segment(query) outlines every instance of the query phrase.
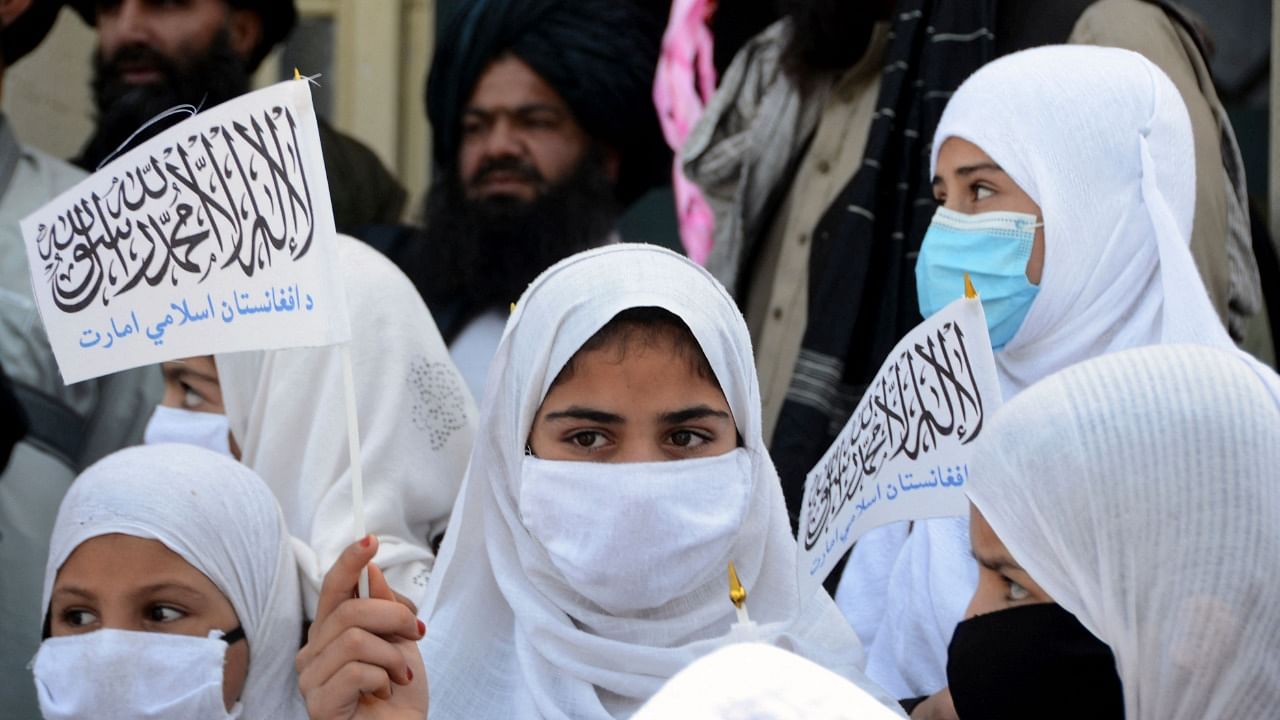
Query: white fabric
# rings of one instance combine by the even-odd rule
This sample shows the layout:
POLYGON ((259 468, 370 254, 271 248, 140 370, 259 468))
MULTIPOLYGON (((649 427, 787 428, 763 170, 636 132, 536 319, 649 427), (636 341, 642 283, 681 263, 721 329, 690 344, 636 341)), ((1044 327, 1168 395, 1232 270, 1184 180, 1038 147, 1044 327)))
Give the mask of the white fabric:
POLYGON ((1112 648, 1123 687, 1126 719, 1135 720, 1185 720, 1274 717, 1280 704, 1280 490, 1275 471, 1280 465, 1280 378, 1235 353, 1195 346, 1163 346, 1114 354, 1073 367, 1036 385, 1003 407, 978 443, 969 495, 1015 559, 1046 592, 1112 648))
MULTIPOLYGON (((428 542, 442 531, 462 479, 474 429, 475 407, 424 304, 410 281, 387 258, 354 239, 338 236, 338 265, 343 268, 352 337, 350 345, 361 443, 366 529, 380 538, 377 561, 394 589, 421 604, 434 558, 428 542)), ((300 552, 308 610, 313 611, 323 574, 347 545, 356 540, 352 509, 345 403, 339 349, 328 347, 238 353, 215 356, 225 408, 244 463, 266 480, 283 507, 290 530, 312 553, 300 552)))
POLYGON ((886 525, 868 532, 856 542, 843 571, 835 598, 837 605, 857 633, 868 655, 887 608, 887 585, 898 555, 907 539, 912 523, 903 521, 886 525), (856 587, 849 585, 856 580, 856 587))
MULTIPOLYGON (((916 522, 900 552, 892 555, 893 569, 881 600, 885 608, 878 631, 867 652, 867 675, 896 697, 905 699, 931 694, 947 685, 945 668, 948 648, 955 625, 960 621, 977 585, 978 567, 972 559, 967 518, 937 518, 916 522)), ((856 595, 860 597, 872 588, 863 588, 856 595)))
POLYGON ((229 645, 219 638, 222 633, 216 630, 206 637, 111 629, 103 629, 92 632, 48 639, 43 642, 32 666, 43 720, 231 720, 242 716, 243 704, 237 702, 228 713, 223 692, 225 658, 229 645))
POLYGON ((86 470, 73 484, 62 502, 52 536, 42 593, 42 613, 47 613, 56 574, 73 550, 88 539, 114 533, 158 540, 210 579, 231 603, 246 636, 250 651, 248 677, 240 699, 244 718, 306 718, 306 711, 298 691, 294 660, 302 637, 303 617, 298 575, 290 538, 278 504, 260 478, 233 460, 194 446, 174 444, 132 447, 108 456, 86 470))
POLYGON ((615 315, 628 308, 654 306, 669 310, 688 325, 705 353, 726 396, 752 465, 750 503, 730 554, 750 595, 747 602, 753 619, 769 642, 796 652, 861 685, 862 652, 856 637, 820 587, 800 593, 795 562, 796 552, 776 472, 763 446, 758 388, 746 326, 730 295, 704 270, 672 252, 651 246, 620 244, 576 255, 551 267, 533 283, 517 305, 490 372, 479 435, 423 611, 429 629, 422 648, 432 685, 432 719, 441 720, 521 717, 600 718, 629 716, 679 670, 720 646, 734 619, 724 576, 692 589, 664 607, 627 616, 612 616, 596 608, 570 588, 520 520, 521 471, 528 432, 550 384, 569 358, 615 315))
POLYGON ((715 578, 722 578, 748 505, 748 493, 754 475, 750 452, 740 448, 718 456, 671 462, 599 463, 552 461, 526 456, 521 469, 522 482, 518 500, 521 521, 558 571, 557 584, 566 584, 608 614, 623 615, 662 606, 683 595, 688 588, 701 586, 715 578))
POLYGON ((505 310, 494 310, 483 313, 466 324, 449 347, 450 356, 467 384, 473 398, 483 398, 485 387, 485 381, 490 366, 505 328, 507 314, 505 310))
POLYGON ((176 408, 163 405, 157 405, 145 429, 143 439, 143 444, 182 443, 203 447, 228 457, 232 457, 229 439, 229 425, 225 414, 190 410, 186 408, 176 408))
MULTIPOLYGON (((938 150, 951 136, 967 140, 985 151, 1042 210, 1045 257, 1040 289, 1021 328, 995 357, 1006 401, 1034 382, 1067 366, 1108 352, 1157 343, 1183 342, 1230 348, 1231 342, 1212 306, 1189 249, 1195 199, 1194 145, 1189 117, 1177 89, 1164 73, 1136 52, 1088 46, 1049 46, 1013 54, 986 65, 962 84, 947 105, 935 134, 931 171, 936 169, 938 150)), ((868 594, 887 592, 887 606, 902 610, 892 621, 882 623, 868 649, 868 675, 902 697, 933 693, 945 685, 946 647, 977 582, 967 539, 968 518, 923 520, 898 555, 887 589, 846 574, 838 591, 844 606, 866 604, 868 594)))
POLYGON ((1211 305, 1189 250, 1195 200, 1194 144, 1188 112, 1174 84, 1158 67, 1133 51, 1085 46, 1050 46, 1012 54, 983 67, 961 85, 945 109, 934 139, 931 174, 941 147, 951 136, 965 139, 985 151, 1042 210, 1045 256, 1040 290, 1021 328, 996 358, 1006 399, 1052 372, 1107 352, 1163 342, 1185 342, 1230 347, 1232 343, 1211 305))
POLYGON ((900 710, 888 708, 866 691, 834 673, 790 652, 759 643, 743 643, 725 647, 695 662, 673 678, 634 716, 635 720, 806 720, 887 720, 901 717, 900 710))

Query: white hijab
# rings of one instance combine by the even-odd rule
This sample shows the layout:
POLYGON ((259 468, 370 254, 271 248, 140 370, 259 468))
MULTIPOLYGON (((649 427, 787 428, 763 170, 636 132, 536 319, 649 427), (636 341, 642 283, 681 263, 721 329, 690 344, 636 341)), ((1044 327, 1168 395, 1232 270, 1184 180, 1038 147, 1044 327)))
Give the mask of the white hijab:
POLYGON ((1118 353, 1077 365, 1032 387, 1001 409, 979 443, 969 495, 1011 554, 1046 592, 1112 648, 1123 687, 1126 719, 1185 720, 1274 717, 1280 704, 1280 497, 1280 405, 1275 374, 1232 353, 1198 346, 1163 346, 1118 353))
POLYGON ((1158 343, 1181 342, 1231 347, 1231 341, 1212 306, 1189 249, 1195 203, 1195 154, 1189 114, 1175 85, 1158 67, 1137 53, 1121 49, 1071 45, 1042 47, 1013 54, 984 66, 962 84, 944 110, 932 145, 931 174, 936 171, 938 150, 951 136, 967 140, 985 151, 1041 209, 1044 229, 1045 260, 1040 289, 1022 326, 996 357, 1006 399, 1057 370, 1107 352, 1158 343))
MULTIPOLYGON (((961 85, 945 108, 932 145, 931 174, 936 171, 938 152, 948 138, 962 138, 981 148, 1040 206, 1044 225, 1045 260, 1040 289, 1021 328, 995 358, 1006 401, 1036 381, 1073 364, 1110 352, 1157 343, 1193 343, 1226 348, 1233 346, 1208 297, 1189 250, 1195 200, 1195 154, 1189 116, 1177 88, 1162 71, 1139 54, 1120 49, 1073 45, 1043 47, 1012 54, 982 67, 961 85)), ((951 634, 976 586, 977 572, 969 551, 968 517, 917 522, 909 538, 898 528, 884 528, 866 536, 852 558, 838 597, 868 643, 868 675, 902 698, 935 692, 946 684, 945 665, 951 634), (860 608, 882 608, 878 623, 865 617, 860 608), (893 562, 886 582, 883 568, 893 562)))
POLYGON ((307 714, 297 686, 294 658, 302 642, 303 610, 295 559, 281 509, 260 477, 233 460, 205 449, 183 444, 160 444, 127 448, 98 461, 77 478, 62 501, 52 535, 42 593, 42 612, 47 614, 56 574, 73 551, 86 540, 109 533, 158 540, 210 579, 230 602, 245 633, 250 653, 247 680, 240 698, 244 718, 307 718, 307 714))
MULTIPOLYGON (((421 604, 434 558, 428 543, 442 531, 463 476, 474 430, 475 407, 424 304, 410 281, 387 258, 352 238, 338 236, 338 264, 343 268, 352 338, 350 345, 360 430, 367 530, 380 538, 376 560, 394 589, 421 604)), ((342 368, 337 348, 325 347, 223 354, 215 357, 230 428, 242 451, 242 461, 266 480, 283 507, 290 531, 311 552, 299 551, 309 610, 313 610, 324 572, 356 536, 353 520, 342 368)))
POLYGON ((723 648, 698 660, 677 675, 634 716, 635 720, 796 720, 890 720, 901 717, 901 713, 887 707, 861 687, 803 658, 772 646, 755 643, 741 643, 723 648))
POLYGON ((578 349, 619 312, 635 307, 660 307, 684 320, 701 346, 724 392, 752 463, 753 486, 745 519, 731 552, 749 593, 748 606, 767 641, 796 652, 860 684, 863 653, 856 637, 819 586, 802 592, 797 581, 796 556, 779 481, 762 439, 760 399, 747 328, 731 297, 706 271, 672 252, 646 245, 622 244, 578 254, 546 270, 524 294, 511 317, 489 375, 480 432, 423 611, 429 629, 422 647, 432 684, 432 718, 604 718, 630 715, 671 677, 698 658, 721 646, 734 618, 725 580, 690 589, 686 595, 643 618, 622 619, 605 615, 570 588, 521 521, 518 503, 523 453, 533 419, 554 378, 578 349), (539 588, 554 587, 555 597, 539 588))

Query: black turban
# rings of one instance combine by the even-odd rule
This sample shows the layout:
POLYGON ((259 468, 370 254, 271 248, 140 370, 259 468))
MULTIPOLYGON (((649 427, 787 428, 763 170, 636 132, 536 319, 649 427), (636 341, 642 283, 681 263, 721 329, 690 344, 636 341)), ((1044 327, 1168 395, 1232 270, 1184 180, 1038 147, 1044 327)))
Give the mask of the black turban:
MULTIPOLYGON (((258 14, 262 23, 262 38, 248 59, 247 67, 251 72, 257 69, 268 53, 288 36, 297 21, 297 13, 294 0, 226 0, 228 5, 234 8, 252 10, 258 14)), ((89 25, 96 26, 96 12, 97 0, 69 0, 67 4, 74 8, 89 25)))
POLYGON ((632 201, 649 188, 662 183, 670 174, 671 153, 664 143, 651 96, 662 28, 629 0, 469 0, 454 13, 439 41, 428 78, 426 94, 427 113, 433 129, 434 158, 441 167, 455 170, 460 144, 462 112, 485 68, 500 55, 510 52, 527 64, 563 98, 587 134, 620 153, 620 171, 616 195, 623 203, 632 201))
POLYGON ((10 66, 37 47, 44 39, 52 27, 63 4, 63 0, 33 0, 30 6, 11 23, 0 29, 0 54, 4 66, 10 66))

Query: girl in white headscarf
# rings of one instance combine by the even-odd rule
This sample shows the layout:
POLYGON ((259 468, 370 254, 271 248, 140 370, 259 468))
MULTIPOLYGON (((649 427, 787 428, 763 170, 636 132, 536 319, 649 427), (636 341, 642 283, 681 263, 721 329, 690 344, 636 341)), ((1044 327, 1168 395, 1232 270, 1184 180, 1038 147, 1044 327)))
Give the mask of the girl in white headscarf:
MULTIPOLYGON (((1157 67, 1138 54, 1124 50, 1081 46, 1051 46, 1009 55, 987 65, 962 84, 946 107, 935 135, 932 160, 935 194, 942 205, 925 237, 916 269, 921 311, 926 317, 961 295, 968 272, 983 301, 1006 401, 1038 379, 1078 362, 1109 352, 1151 344, 1180 342, 1230 348, 1232 343, 1213 309, 1189 251, 1195 188, 1194 148, 1189 117, 1176 87, 1157 67)), ((868 643, 868 676, 902 698, 931 694, 945 686, 946 647, 978 579, 969 551, 967 518, 916 522, 909 537, 904 526, 892 526, 869 533, 854 551, 837 597, 868 643)))
MULTIPOLYGON (((706 271, 674 253, 645 245, 617 245, 577 255, 552 267, 531 285, 514 310, 490 373, 479 436, 422 613, 430 628, 421 646, 430 680, 431 718, 626 718, 682 668, 724 644, 735 618, 726 580, 727 563, 733 561, 749 593, 747 605, 760 640, 794 652, 864 686, 860 643, 821 588, 799 585, 795 553, 779 482, 762 439, 759 395, 747 330, 731 297, 706 271)), ((344 649, 316 644, 303 649, 302 664, 327 669, 303 672, 302 684, 309 697, 325 694, 324 678, 341 665, 324 656, 344 649)), ((339 626, 363 613, 338 611, 317 621, 312 637, 336 638, 339 626)), ((347 582, 334 582, 335 597, 350 597, 347 582)), ((399 685, 404 672, 385 673, 399 685)), ((351 717, 343 712, 316 717, 351 717)))
POLYGON ((957 626, 949 664, 950 688, 960 718, 1069 717, 1187 720, 1274 717, 1280 702, 1280 573, 1280 485, 1273 481, 1280 462, 1280 377, 1238 354, 1200 346, 1172 345, 1120 352, 1074 366, 1035 385, 1002 408, 979 441, 968 493, 975 507, 973 551, 985 566, 969 619, 957 626), (1120 688, 1088 679, 1117 673, 1120 688))
POLYGON ((228 718, 302 718, 307 716, 295 683, 294 657, 303 633, 303 608, 291 540, 278 504, 260 478, 228 457, 193 446, 160 444, 122 450, 93 465, 76 480, 62 502, 52 536, 42 596, 46 637, 32 665, 41 708, 47 720, 152 718, 178 720, 210 720, 228 718))
MULTIPOLYGON (((434 559, 431 544, 443 531, 465 470, 474 430, 475 407, 424 304, 410 281, 387 258, 354 239, 338 236, 338 264, 342 268, 351 327, 350 349, 360 429, 366 525, 381 541, 378 559, 393 589, 420 604, 434 559)), ((336 348, 300 348, 217 355, 216 364, 229 425, 242 461, 266 481, 282 504, 290 530, 311 552, 299 552, 308 607, 313 610, 323 574, 346 545, 355 540, 342 368, 336 348)))

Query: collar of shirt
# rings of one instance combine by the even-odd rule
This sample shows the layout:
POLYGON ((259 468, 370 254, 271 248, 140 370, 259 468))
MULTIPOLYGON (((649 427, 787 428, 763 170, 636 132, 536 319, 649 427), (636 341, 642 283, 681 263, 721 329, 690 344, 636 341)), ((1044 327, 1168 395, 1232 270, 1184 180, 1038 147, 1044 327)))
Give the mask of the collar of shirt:
POLYGON ((21 156, 21 149, 14 134, 11 124, 4 116, 0 114, 0 197, 7 192, 17 167, 18 162, 21 156))

